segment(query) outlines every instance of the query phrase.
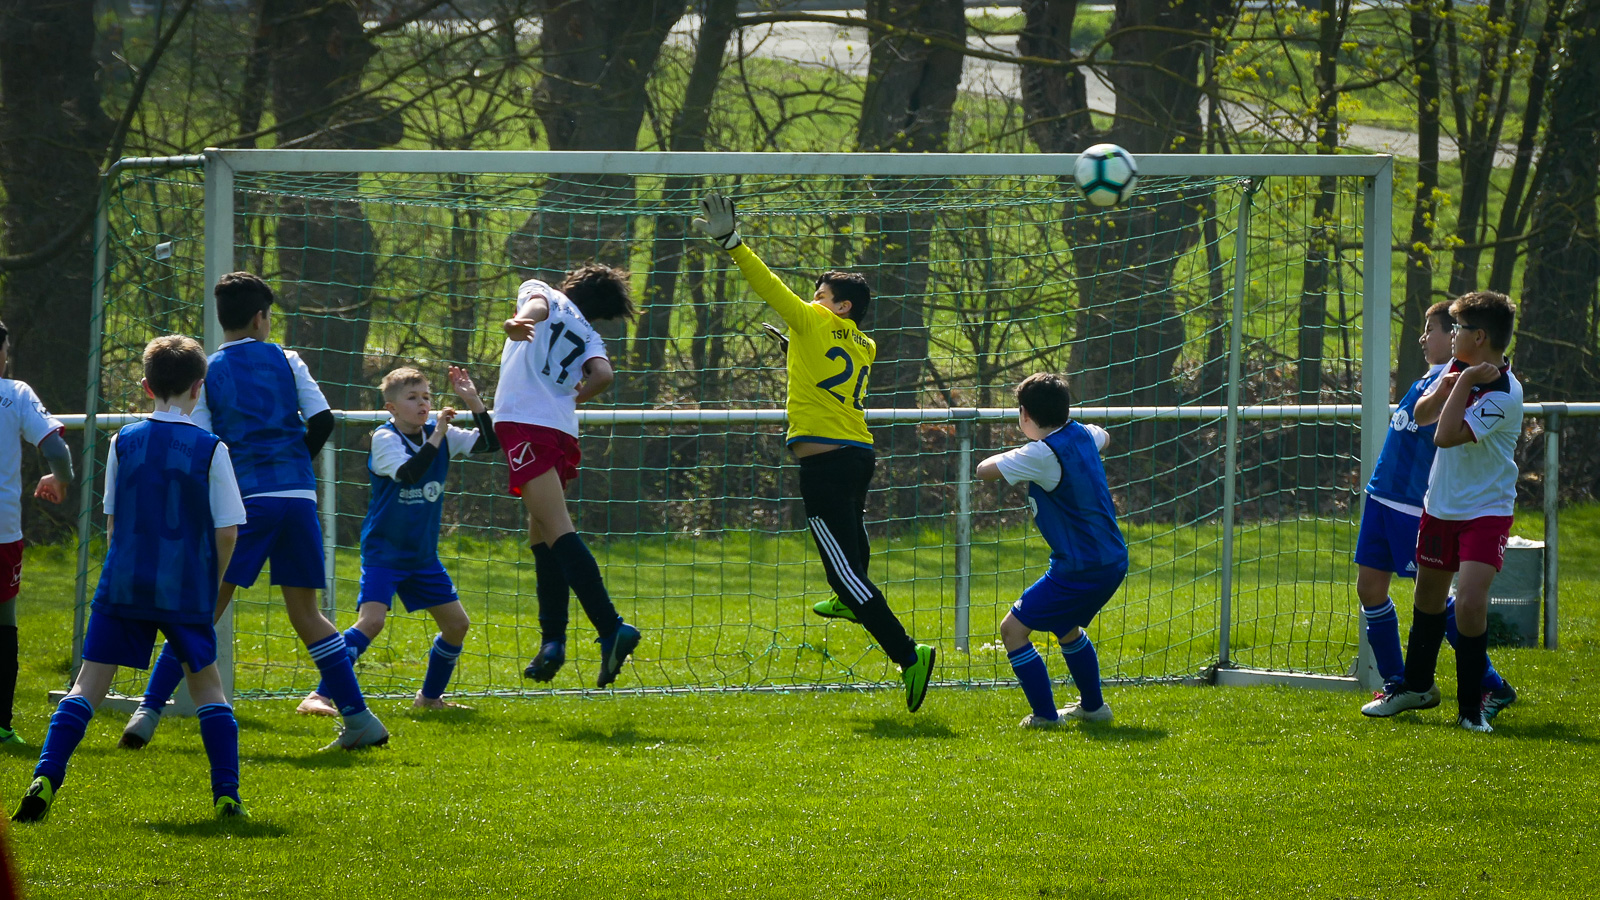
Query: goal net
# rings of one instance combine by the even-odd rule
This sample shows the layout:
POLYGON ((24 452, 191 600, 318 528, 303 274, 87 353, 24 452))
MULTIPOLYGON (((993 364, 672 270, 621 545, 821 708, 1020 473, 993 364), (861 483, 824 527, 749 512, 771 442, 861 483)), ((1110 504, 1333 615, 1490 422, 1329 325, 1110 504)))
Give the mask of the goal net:
MULTIPOLYGON (((733 194, 747 243, 801 295, 825 268, 863 272, 876 294, 866 329, 879 345, 866 396, 879 462, 867 509, 875 578, 914 637, 941 648, 940 680, 980 684, 1012 679, 997 626, 1021 591, 1044 572, 1049 551, 1030 522, 1024 490, 973 482, 976 462, 1022 441, 1012 410, 1014 384, 1036 370, 1068 373, 1077 416, 1111 430, 1105 463, 1133 560, 1126 584, 1090 627, 1107 680, 1181 680, 1221 666, 1342 676, 1356 657, 1360 632, 1351 561, 1362 486, 1387 420, 1389 353, 1389 162, 1386 157, 1144 156, 1138 196, 1113 211, 1087 206, 1070 180, 1071 158, 1034 155, 515 153, 377 151, 209 151, 205 156, 123 162, 108 180, 100 225, 95 382, 90 389, 78 604, 91 596, 104 546, 100 483, 108 435, 146 404, 138 385, 140 349, 152 336, 175 331, 219 341, 207 286, 233 268, 260 272, 277 290, 273 337, 302 354, 341 420, 318 465, 331 580, 324 604, 341 629, 355 618, 369 432, 385 418, 376 385, 387 370, 409 364, 430 374, 438 405, 451 404, 445 366, 465 365, 492 403, 505 319, 522 278, 551 279, 590 259, 628 268, 640 317, 605 333, 618 382, 583 411, 581 476, 568 490, 575 521, 595 551, 614 601, 646 637, 617 687, 640 690, 797 688, 898 683, 897 671, 854 623, 821 620, 809 608, 829 591, 799 507, 797 468, 783 447, 784 356, 761 326, 782 323, 743 283, 736 268, 688 223, 704 190, 733 194)), ((474 458, 452 467, 440 554, 474 623, 452 685, 458 694, 539 693, 520 673, 539 646, 537 603, 520 502, 506 494, 504 460, 474 458)), ((235 598, 227 664, 238 695, 271 696, 305 692, 318 678, 265 577, 235 598)), ((369 694, 411 694, 421 682, 433 621, 398 610, 357 669, 369 694)), ((575 609, 568 665, 549 689, 592 687, 599 652, 575 609)))

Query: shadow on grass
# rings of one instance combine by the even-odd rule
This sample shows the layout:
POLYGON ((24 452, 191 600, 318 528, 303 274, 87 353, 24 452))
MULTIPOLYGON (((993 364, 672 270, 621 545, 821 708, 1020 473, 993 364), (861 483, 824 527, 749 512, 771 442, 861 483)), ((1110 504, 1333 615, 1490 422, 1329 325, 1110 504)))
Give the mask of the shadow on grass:
POLYGON ((369 764, 371 757, 385 752, 385 748, 365 748, 353 751, 333 750, 311 750, 279 754, 241 754, 241 760, 262 765, 283 765, 298 769, 319 770, 346 769, 369 764))
POLYGON ((288 829, 272 823, 255 819, 227 820, 153 822, 141 823, 141 827, 153 832, 167 836, 205 838, 226 836, 240 838, 276 838, 289 836, 292 832, 288 829))
POLYGON ((1086 739, 1104 743, 1117 744, 1154 743, 1165 739, 1170 735, 1166 729, 1142 726, 1098 723, 1082 723, 1078 729, 1086 739))
POLYGON ((593 728, 584 728, 563 736, 563 741, 621 747, 643 745, 674 744, 687 744, 695 742, 679 737, 671 738, 639 732, 631 723, 616 727, 609 733, 593 728))
POLYGON ((1582 745, 1600 745, 1600 738, 1566 722, 1547 722, 1530 725, 1523 725, 1508 721, 1504 726, 1496 725, 1495 734, 1515 739, 1530 740, 1549 740, 1582 745))
POLYGON ((941 739, 956 738, 960 735, 943 722, 931 719, 918 719, 908 722, 903 719, 887 717, 882 717, 871 720, 858 720, 854 730, 856 734, 882 739, 941 739))
POLYGON ((480 715, 474 707, 457 705, 443 708, 427 708, 407 707, 403 714, 412 721, 425 722, 437 722, 453 725, 463 725, 471 722, 480 715))

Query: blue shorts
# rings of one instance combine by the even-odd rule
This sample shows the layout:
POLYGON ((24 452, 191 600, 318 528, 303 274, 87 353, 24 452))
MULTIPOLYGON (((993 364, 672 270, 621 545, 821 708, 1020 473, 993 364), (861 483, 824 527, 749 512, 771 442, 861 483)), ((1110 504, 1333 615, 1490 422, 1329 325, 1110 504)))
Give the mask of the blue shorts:
POLYGON ((315 501, 303 498, 251 497, 244 500, 247 522, 239 527, 237 543, 223 580, 246 589, 254 584, 265 564, 271 560, 271 585, 322 590, 325 586, 324 555, 321 530, 315 501))
POLYGON ((441 564, 432 569, 416 570, 397 569, 363 564, 361 571, 358 605, 370 602, 391 606, 393 597, 397 592, 406 611, 413 612, 458 601, 458 595, 450 577, 441 564))
POLYGON ((1355 550, 1355 561, 1358 565, 1395 574, 1405 578, 1416 578, 1416 558, 1420 518, 1388 506, 1370 495, 1366 497, 1355 550))
POLYGON ((1059 636, 1088 625, 1096 614, 1110 601, 1128 574, 1126 564, 1083 573, 1070 573, 1060 576, 1047 573, 1025 591, 1011 609, 1012 616, 1032 631, 1048 632, 1059 636))
POLYGON ((142 669, 149 668, 158 633, 164 635, 180 662, 187 666, 191 672, 197 672, 214 663, 217 657, 217 641, 212 624, 177 624, 123 617, 91 609, 84 637, 82 657, 85 661, 142 669))

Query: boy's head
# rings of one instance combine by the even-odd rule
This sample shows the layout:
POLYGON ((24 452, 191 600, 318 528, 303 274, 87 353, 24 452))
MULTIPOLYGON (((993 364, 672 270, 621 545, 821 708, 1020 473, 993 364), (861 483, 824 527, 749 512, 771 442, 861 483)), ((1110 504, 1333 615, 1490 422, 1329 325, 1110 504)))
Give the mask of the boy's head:
POLYGON ((634 317, 635 311, 631 298, 627 272, 604 264, 591 263, 574 270, 567 275, 560 289, 579 309, 585 318, 591 322, 634 317))
POLYGON ((425 424, 431 409, 432 396, 428 380, 424 374, 415 368, 402 367, 385 374, 380 386, 386 408, 398 423, 413 428, 418 428, 425 424))
POLYGON ((1441 301, 1430 306, 1425 315, 1424 331, 1419 339, 1426 361, 1430 365, 1438 365, 1449 361, 1452 355, 1452 327, 1455 321, 1450 313, 1451 301, 1441 301))
POLYGON ((852 319, 859 325, 865 321, 872 297, 871 291, 865 278, 861 274, 829 270, 818 276, 813 300, 827 306, 840 316, 852 319))
POLYGON ((1071 399, 1069 387, 1065 376, 1053 373, 1036 373, 1023 380, 1018 386, 1016 394, 1024 433, 1031 439, 1038 440, 1066 423, 1070 417, 1071 399))
POLYGON ((231 332, 245 331, 255 325, 258 317, 268 313, 275 299, 272 291, 262 279, 252 273, 240 271, 227 274, 221 277, 214 288, 218 319, 224 331, 231 332))
POLYGON ((1454 328, 1453 352, 1456 358, 1468 363, 1484 362, 1500 357, 1509 345, 1513 335, 1515 318, 1515 306, 1507 295, 1492 291, 1474 291, 1460 296, 1450 304, 1449 312, 1455 321, 1454 328))
POLYGON ((203 348, 195 339, 180 335, 167 335, 152 340, 145 349, 143 357, 144 385, 149 395, 157 400, 174 402, 197 398, 199 384, 203 383, 207 369, 207 360, 203 348))

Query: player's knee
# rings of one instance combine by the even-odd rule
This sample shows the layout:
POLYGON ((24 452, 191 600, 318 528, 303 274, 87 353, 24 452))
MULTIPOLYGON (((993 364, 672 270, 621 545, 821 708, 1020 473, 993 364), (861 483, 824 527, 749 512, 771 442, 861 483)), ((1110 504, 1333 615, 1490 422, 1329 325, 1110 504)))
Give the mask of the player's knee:
POLYGON ((1082 629, 1076 626, 1069 631, 1056 636, 1059 643, 1063 648, 1077 641, 1083 633, 1082 629))
POLYGON ((1000 628, 1002 638, 1008 641, 1026 640, 1031 634, 1031 630, 1017 619, 1009 612, 1002 622, 1000 628))

